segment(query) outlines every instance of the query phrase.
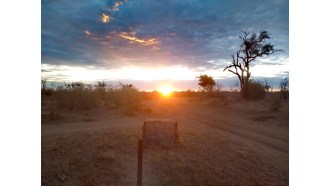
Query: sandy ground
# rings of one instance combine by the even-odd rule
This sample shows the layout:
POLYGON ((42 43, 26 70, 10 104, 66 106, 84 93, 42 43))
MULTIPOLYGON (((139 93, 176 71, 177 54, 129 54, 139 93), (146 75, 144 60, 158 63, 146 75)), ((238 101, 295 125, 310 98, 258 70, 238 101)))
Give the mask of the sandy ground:
POLYGON ((110 113, 89 122, 80 122, 46 125, 42 125, 42 185, 136 185, 137 153, 137 142, 142 136, 142 126, 145 118, 165 118, 178 120, 180 147, 173 149, 145 149, 143 163, 143 185, 289 185, 289 120, 288 103, 284 103, 279 111, 269 111, 269 103, 263 101, 255 102, 238 102, 226 104, 216 99, 207 99, 169 98, 160 100, 144 101, 144 106, 153 109, 151 113, 144 113, 133 116, 126 116, 117 111, 109 111, 110 113))

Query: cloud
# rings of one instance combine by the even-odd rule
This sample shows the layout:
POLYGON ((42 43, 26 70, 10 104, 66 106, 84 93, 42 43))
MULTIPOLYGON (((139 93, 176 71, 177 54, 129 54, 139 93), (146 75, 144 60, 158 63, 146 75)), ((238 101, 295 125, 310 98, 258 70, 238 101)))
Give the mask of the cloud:
POLYGON ((115 32, 109 32, 104 35, 97 35, 88 30, 84 30, 85 37, 86 37, 92 40, 98 41, 102 44, 108 44, 115 40, 122 39, 123 39, 129 43, 132 44, 132 43, 139 44, 145 46, 156 45, 160 45, 160 39, 158 38, 152 37, 144 38, 138 37, 136 36, 136 32, 128 32, 130 33, 124 32, 120 32, 118 33, 114 31, 115 32))
POLYGON ((83 0, 79 1, 65 0, 50 1, 42 0, 41 48, 42 64, 66 64, 72 66, 87 66, 91 65, 104 68, 120 68, 124 66, 142 66, 149 67, 174 66, 178 65, 186 67, 192 70, 221 70, 231 59, 231 54, 239 49, 240 41, 238 37, 243 29, 268 30, 273 38, 270 42, 285 52, 278 52, 267 58, 256 61, 255 65, 262 64, 278 65, 284 61, 288 62, 289 55, 288 34, 288 0, 267 1, 259 0, 240 0, 224 1, 212 0, 200 2, 188 0, 176 0, 164 1, 144 0, 142 4, 140 1, 121 1, 105 0, 95 1, 83 0))
POLYGON ((109 15, 108 15, 104 13, 103 13, 99 16, 99 20, 103 23, 106 23, 111 22, 109 21, 115 19, 109 15))
POLYGON ((123 33, 119 33, 117 36, 127 40, 131 42, 128 43, 137 43, 145 46, 154 45, 159 45, 160 43, 159 39, 157 38, 153 38, 145 39, 139 38, 135 36, 137 34, 134 32, 128 33, 124 32, 121 32, 123 33))
POLYGON ((119 1, 115 2, 115 3, 112 9, 114 11, 119 11, 119 6, 123 4, 123 2, 122 1, 119 1))

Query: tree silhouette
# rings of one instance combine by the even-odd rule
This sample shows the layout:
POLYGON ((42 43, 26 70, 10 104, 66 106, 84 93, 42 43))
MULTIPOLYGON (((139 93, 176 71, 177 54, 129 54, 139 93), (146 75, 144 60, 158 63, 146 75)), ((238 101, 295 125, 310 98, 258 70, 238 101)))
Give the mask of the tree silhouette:
POLYGON ((242 31, 243 35, 238 37, 242 40, 240 47, 236 54, 232 54, 232 63, 223 70, 223 71, 227 70, 238 76, 240 84, 241 93, 243 98, 248 99, 249 97, 249 80, 251 76, 250 67, 250 63, 259 57, 266 56, 270 55, 276 51, 281 51, 273 48, 275 47, 271 44, 266 42, 270 37, 268 31, 259 31, 259 33, 256 32, 242 31))
POLYGON ((286 78, 282 80, 280 84, 280 88, 281 98, 284 98, 282 99, 287 100, 289 96, 289 82, 287 76, 286 78))
POLYGON ((206 75, 202 75, 198 76, 199 80, 199 83, 198 83, 200 87, 201 87, 203 92, 205 91, 208 92, 212 92, 214 85, 215 87, 215 82, 213 78, 214 77, 209 76, 205 74, 206 75))

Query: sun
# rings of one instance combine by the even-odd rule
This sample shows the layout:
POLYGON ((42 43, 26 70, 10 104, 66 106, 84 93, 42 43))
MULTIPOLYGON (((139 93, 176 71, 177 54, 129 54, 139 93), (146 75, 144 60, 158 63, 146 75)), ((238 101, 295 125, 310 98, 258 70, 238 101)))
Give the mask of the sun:
POLYGON ((160 86, 159 91, 163 94, 161 95, 168 96, 172 93, 170 92, 174 92, 173 91, 172 87, 168 86, 169 85, 165 85, 161 87, 160 86))

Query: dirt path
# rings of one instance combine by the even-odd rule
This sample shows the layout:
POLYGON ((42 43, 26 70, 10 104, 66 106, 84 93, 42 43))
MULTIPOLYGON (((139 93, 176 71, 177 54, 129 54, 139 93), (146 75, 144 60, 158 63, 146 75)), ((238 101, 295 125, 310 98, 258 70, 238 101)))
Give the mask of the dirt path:
MULTIPOLYGON (((288 127, 273 127, 270 129, 271 124, 266 127, 261 125, 257 126, 250 123, 252 122, 247 119, 255 114, 250 114, 237 116, 236 111, 228 109, 214 110, 209 110, 202 112, 192 107, 178 107, 174 110, 169 111, 169 107, 165 107, 159 112, 167 113, 168 117, 176 118, 192 128, 201 128, 203 124, 205 128, 209 127, 216 130, 221 130, 222 132, 226 132, 249 141, 260 144, 271 149, 287 153, 289 152, 288 139, 288 127)), ((145 117, 123 117, 121 118, 116 118, 104 120, 100 120, 91 122, 79 122, 67 124, 53 125, 42 125, 42 135, 46 135, 50 134, 59 133, 78 132, 94 130, 100 130, 108 128, 117 127, 140 125, 142 126, 145 117)), ((270 121, 267 123, 273 123, 278 121, 270 121)))
POLYGON ((281 131, 277 130, 270 130, 269 128, 259 127, 252 125, 246 125, 248 122, 243 121, 239 122, 232 121, 228 118, 233 118, 229 115, 219 115, 215 113, 205 112, 196 112, 192 111, 188 112, 184 112, 180 112, 183 119, 181 120, 193 120, 197 123, 204 124, 215 129, 221 130, 236 136, 236 137, 243 138, 252 142, 256 143, 261 144, 273 150, 281 151, 288 154, 289 150, 288 137, 288 129, 286 134, 286 129, 281 131))
MULTIPOLYGON (((275 112, 246 109, 234 106, 214 107, 207 104, 194 103, 182 104, 177 103, 151 102, 150 108, 153 108, 153 113, 148 115, 138 114, 134 116, 119 115, 90 122, 80 122, 55 125, 42 125, 42 137, 55 143, 56 139, 65 141, 70 139, 72 143, 77 143, 76 148, 77 152, 84 143, 90 141, 90 145, 86 150, 96 154, 100 151, 91 150, 96 144, 112 149, 113 153, 118 155, 116 161, 117 165, 110 168, 121 167, 120 170, 108 170, 115 172, 118 177, 117 183, 132 185, 136 183, 136 172, 135 168, 136 162, 136 142, 141 135, 144 118, 169 118, 177 120, 179 124, 179 133, 183 148, 172 151, 160 151, 146 150, 144 165, 144 185, 154 185, 160 183, 167 185, 196 184, 203 185, 212 184, 229 185, 245 184, 252 185, 288 185, 289 163, 289 127, 288 112, 280 111, 275 112), (88 132, 87 137, 93 141, 87 140, 84 132, 88 132), (80 145, 74 138, 82 140, 80 145), (65 138, 59 137, 64 134, 65 138)), ((49 148, 48 141, 44 145, 49 148)), ((104 164, 100 161, 100 166, 104 164)))
POLYGON ((89 122, 82 122, 68 123, 56 125, 42 125, 41 130, 42 128, 42 135, 57 134, 67 133, 74 132, 81 132, 95 130, 99 130, 111 128, 125 127, 130 126, 141 125, 142 127, 143 122, 143 118, 116 118, 114 119, 106 119, 89 122))

